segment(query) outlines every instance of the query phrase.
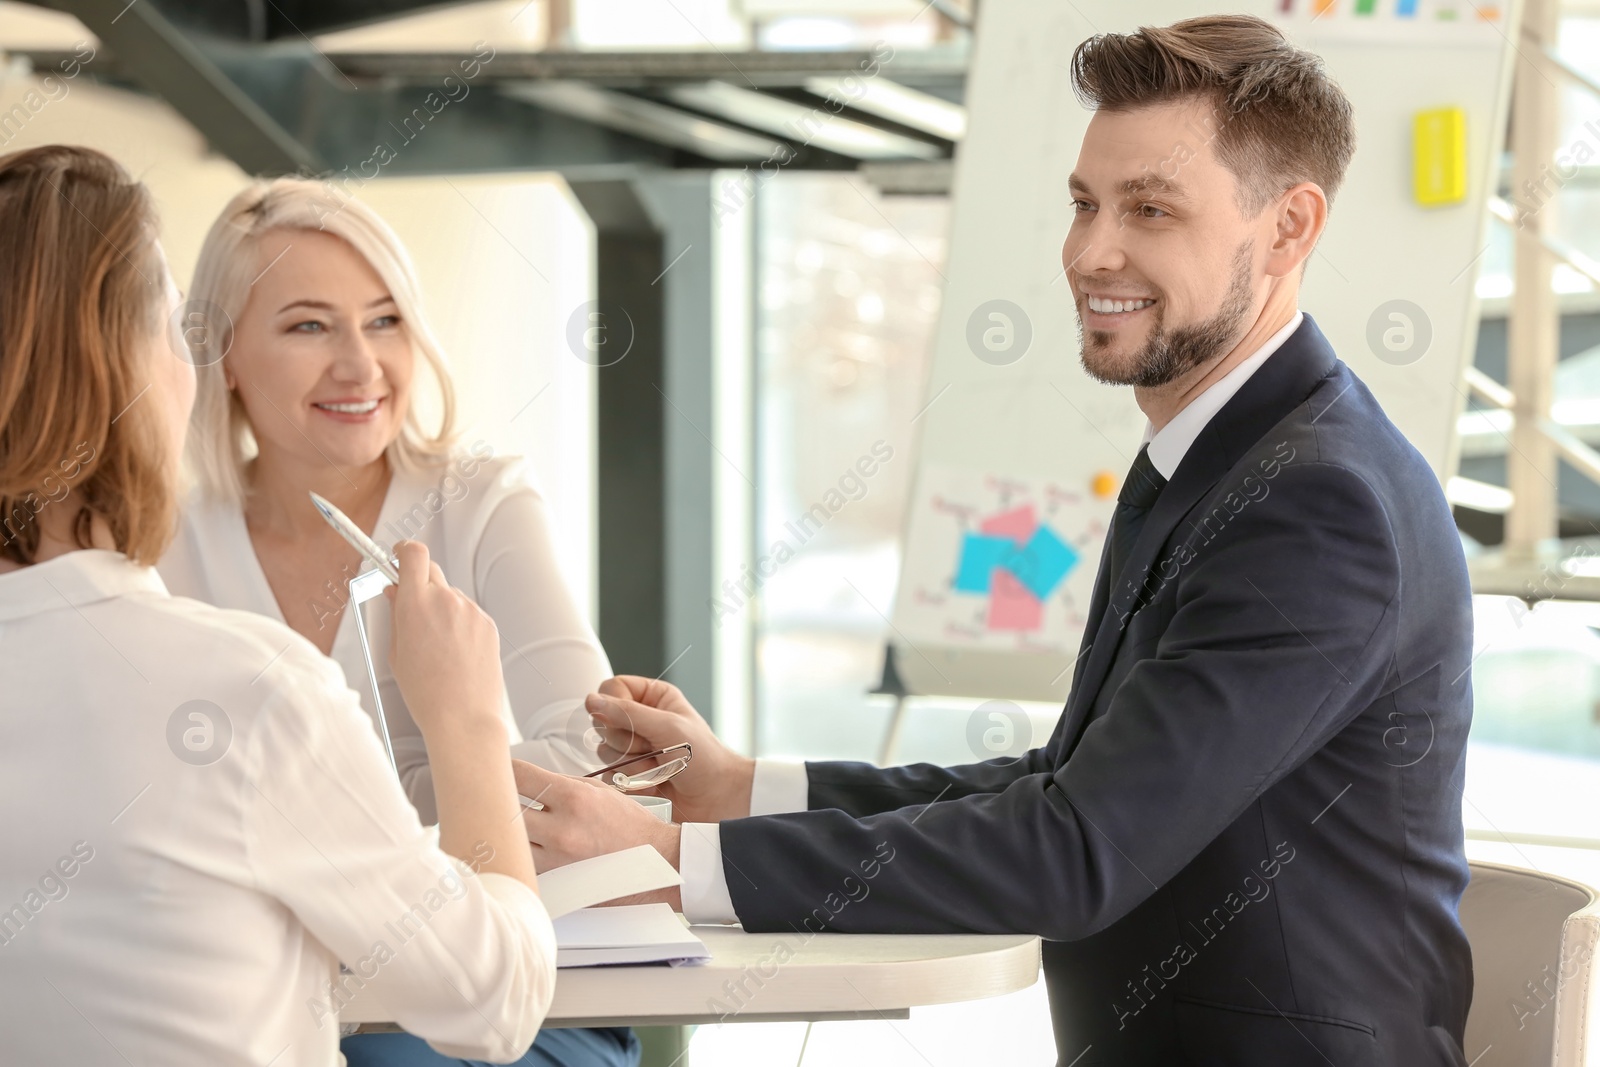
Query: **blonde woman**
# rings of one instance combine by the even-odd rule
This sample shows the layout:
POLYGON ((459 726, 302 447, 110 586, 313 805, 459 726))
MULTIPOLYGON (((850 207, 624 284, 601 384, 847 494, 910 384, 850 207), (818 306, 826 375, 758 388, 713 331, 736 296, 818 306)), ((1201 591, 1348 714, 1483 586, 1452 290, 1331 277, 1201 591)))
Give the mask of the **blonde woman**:
POLYGON ((413 715, 433 752, 441 835, 435 845, 401 790, 356 695, 315 647, 276 621, 170 596, 153 567, 173 534, 180 457, 195 389, 194 372, 168 342, 167 319, 179 302, 158 241, 150 195, 116 163, 92 149, 53 146, 0 156, 0 678, 0 816, 6 827, 0 867, 0 1038, 6 1063, 156 1063, 178 1067, 336 1066, 340 1061, 334 988, 380 983, 384 1002, 408 1030, 452 1054, 508 1059, 526 1050, 549 1005, 555 980, 553 929, 538 896, 506 752, 495 629, 481 610, 446 584, 421 544, 401 545, 394 652, 413 715), (402 946, 393 931, 426 908, 402 946))
MULTIPOLYGON (((350 611, 345 610, 346 581, 364 569, 360 556, 327 525, 308 500, 312 490, 329 500, 382 545, 409 537, 427 546, 449 582, 479 604, 499 628, 510 729, 524 738, 510 746, 512 755, 554 770, 579 774, 602 765, 582 739, 591 726, 582 701, 611 672, 604 651, 578 610, 557 565, 547 507, 519 458, 493 455, 483 443, 463 448, 452 439, 453 393, 442 353, 421 312, 419 290, 408 255, 392 229, 371 209, 318 181, 285 178, 251 185, 229 202, 204 241, 189 297, 198 389, 188 457, 196 482, 160 571, 175 593, 281 620, 338 663, 352 687, 364 693, 369 683, 350 611), (438 417, 425 420, 417 401, 431 385, 438 417)), ((424 823, 436 815, 434 773, 425 737, 386 666, 377 679, 401 780, 424 823)), ((528 1061, 564 1065, 633 1063, 637 1042, 626 1029, 543 1032, 528 1061)), ((374 1036, 346 1042, 352 1062, 410 1063, 396 1052, 368 1060, 369 1049, 401 1038, 374 1036)))

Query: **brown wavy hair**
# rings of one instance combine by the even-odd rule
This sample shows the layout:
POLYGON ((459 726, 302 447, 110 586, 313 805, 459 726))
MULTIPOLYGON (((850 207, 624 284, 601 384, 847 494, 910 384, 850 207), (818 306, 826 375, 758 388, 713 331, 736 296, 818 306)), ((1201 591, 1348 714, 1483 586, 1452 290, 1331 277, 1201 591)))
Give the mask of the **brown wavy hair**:
POLYGON ((1086 107, 1116 112, 1198 97, 1210 103, 1215 156, 1235 175, 1243 215, 1253 217, 1282 192, 1306 180, 1319 185, 1331 206, 1356 147, 1353 107, 1316 54, 1294 47, 1275 26, 1249 15, 1212 15, 1183 20, 1166 27, 1142 27, 1133 34, 1100 33, 1078 45, 1070 67, 1076 94, 1086 107))
POLYGON ((150 193, 113 159, 90 148, 53 145, 0 155, 0 553, 22 565, 34 563, 40 544, 39 513, 46 508, 74 508, 70 526, 76 546, 89 549, 93 515, 107 522, 119 550, 138 563, 154 566, 173 536, 176 516, 176 464, 154 403, 136 403, 151 381, 145 362, 162 326, 168 276, 158 246, 157 220, 150 193))

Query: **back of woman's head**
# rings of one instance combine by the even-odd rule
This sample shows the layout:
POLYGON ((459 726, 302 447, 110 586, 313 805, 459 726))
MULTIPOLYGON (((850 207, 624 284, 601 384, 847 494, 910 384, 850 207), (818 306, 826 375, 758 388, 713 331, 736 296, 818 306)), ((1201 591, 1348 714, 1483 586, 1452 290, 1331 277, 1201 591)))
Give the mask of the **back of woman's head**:
POLYGON ((162 329, 168 281, 150 193, 114 160, 94 150, 72 146, 47 146, 0 156, 0 551, 19 564, 32 564, 40 542, 39 514, 46 508, 68 509, 77 547, 90 547, 91 515, 102 517, 120 550, 139 563, 154 565, 172 536, 175 512, 174 462, 156 403, 137 403, 152 380, 149 362, 162 329))

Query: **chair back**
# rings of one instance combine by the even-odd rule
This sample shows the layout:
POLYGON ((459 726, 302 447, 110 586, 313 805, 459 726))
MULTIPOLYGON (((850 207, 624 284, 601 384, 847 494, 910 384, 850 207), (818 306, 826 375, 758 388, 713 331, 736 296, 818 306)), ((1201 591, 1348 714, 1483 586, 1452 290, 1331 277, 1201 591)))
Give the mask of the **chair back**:
POLYGON ((1475 989, 1466 1027, 1465 1054, 1469 1062, 1482 1055, 1485 1063, 1522 1067, 1600 1067, 1600 1048, 1590 1048, 1600 1034, 1600 967, 1595 959, 1600 938, 1600 893, 1583 884, 1531 870, 1472 861, 1470 881, 1460 903, 1460 917, 1472 949, 1475 989))

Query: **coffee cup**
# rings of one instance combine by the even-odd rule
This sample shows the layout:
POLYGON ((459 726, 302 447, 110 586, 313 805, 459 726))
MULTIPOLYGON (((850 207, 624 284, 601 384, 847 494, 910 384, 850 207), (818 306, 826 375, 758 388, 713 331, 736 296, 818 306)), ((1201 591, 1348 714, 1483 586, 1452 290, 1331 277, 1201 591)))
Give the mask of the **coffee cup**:
POLYGON ((670 823, 672 819, 672 804, 670 799, 656 796, 636 794, 629 794, 630 798, 642 806, 663 823, 670 823))

